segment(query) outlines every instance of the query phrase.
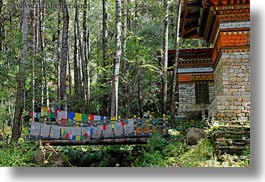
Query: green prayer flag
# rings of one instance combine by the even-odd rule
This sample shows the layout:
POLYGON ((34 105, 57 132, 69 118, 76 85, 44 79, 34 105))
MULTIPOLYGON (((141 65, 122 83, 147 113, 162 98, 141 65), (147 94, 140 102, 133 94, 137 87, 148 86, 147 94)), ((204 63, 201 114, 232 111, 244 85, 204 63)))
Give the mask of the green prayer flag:
POLYGON ((82 114, 82 120, 83 122, 87 122, 88 120, 88 115, 86 114, 82 114))

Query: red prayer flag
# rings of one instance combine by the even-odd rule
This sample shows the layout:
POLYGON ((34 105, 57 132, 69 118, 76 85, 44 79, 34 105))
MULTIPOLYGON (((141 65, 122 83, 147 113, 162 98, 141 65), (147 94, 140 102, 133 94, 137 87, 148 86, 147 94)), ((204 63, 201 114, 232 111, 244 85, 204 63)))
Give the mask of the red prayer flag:
POLYGON ((66 133, 66 137, 65 135, 66 139, 68 139, 70 135, 69 133, 66 133))
POLYGON ((94 120, 94 115, 89 115, 88 118, 91 122, 92 121, 94 120))
POLYGON ((87 139, 88 137, 88 133, 84 133, 84 138, 87 139))
POLYGON ((125 126, 125 122, 123 121, 121 121, 121 125, 124 126, 125 126))
POLYGON ((30 112, 30 117, 33 117, 33 112, 30 112))
POLYGON ((107 126, 105 125, 103 125, 102 128, 103 130, 107 130, 107 126))

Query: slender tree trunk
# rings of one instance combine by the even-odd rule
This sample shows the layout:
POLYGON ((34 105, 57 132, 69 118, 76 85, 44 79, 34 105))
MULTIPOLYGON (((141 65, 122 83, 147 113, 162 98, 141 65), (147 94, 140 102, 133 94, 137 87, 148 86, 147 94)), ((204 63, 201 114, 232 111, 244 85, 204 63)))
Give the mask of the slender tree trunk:
POLYGON ((118 93, 119 75, 120 64, 121 54, 121 8, 122 10, 121 0, 116 0, 116 55, 114 63, 114 71, 112 83, 112 89, 111 108, 111 117, 116 117, 117 119, 118 111, 118 93))
POLYGON ((57 44, 57 79, 58 77, 57 86, 57 99, 60 99, 61 98, 60 93, 61 92, 60 89, 60 69, 61 55, 60 57, 61 53, 61 32, 60 34, 61 30, 60 32, 61 18, 61 12, 60 14, 61 9, 58 10, 58 15, 57 30, 58 41, 57 44))
POLYGON ((175 57, 173 73, 173 77, 171 99, 171 122, 172 128, 175 128, 176 126, 175 115, 176 117, 178 106, 178 98, 179 96, 178 91, 179 93, 178 86, 178 73, 179 47, 179 31, 180 25, 181 7, 181 1, 179 0, 178 9, 178 13, 176 17, 176 27, 175 44, 175 51, 176 49, 175 57))
MULTIPOLYGON (((21 135, 21 131, 22 117, 21 119, 23 108, 24 103, 25 83, 26 78, 25 76, 26 66, 28 55, 28 40, 29 24, 29 20, 30 10, 28 6, 23 6, 22 35, 22 44, 21 59, 19 71, 17 79, 18 84, 17 89, 16 103, 14 116, 12 132, 12 139, 16 142, 18 141, 21 135)), ((26 0, 23 2, 26 4, 30 3, 28 2, 30 1, 26 0)))
POLYGON ((44 7, 44 0, 39 0, 39 28, 40 34, 39 32, 40 38, 40 48, 42 60, 42 101, 42 105, 48 106, 49 108, 49 94, 47 78, 46 67, 45 49, 45 29, 44 16, 45 12, 44 7), (44 96, 45 94, 45 98, 44 96))
POLYGON ((123 19, 122 30, 123 35, 122 38, 122 65, 122 72, 123 72, 125 76, 124 77, 125 80, 122 83, 122 88, 124 97, 123 98, 123 105, 126 111, 126 117, 129 117, 129 108, 128 91, 128 82, 127 77, 128 69, 126 57, 127 41, 127 29, 128 14, 127 16, 129 9, 128 11, 129 7, 129 0, 122 0, 122 7, 123 5, 122 14, 123 19))
POLYGON ((90 8, 90 4, 89 0, 88 1, 88 3, 87 4, 87 0, 84 0, 84 3, 85 7, 83 11, 83 44, 84 50, 83 48, 84 56, 84 65, 83 69, 84 73, 83 72, 84 82, 85 101, 86 108, 86 112, 90 113, 90 84, 89 69, 90 49, 90 26, 89 28, 90 23, 89 14, 90 8), (88 17, 87 19, 87 15, 88 13, 88 17))
MULTIPOLYGON (((80 69, 79 64, 80 58, 79 60, 80 53, 78 47, 78 41, 79 43, 78 34, 78 29, 79 21, 78 17, 79 11, 78 13, 78 8, 76 5, 75 11, 75 15, 74 32, 74 83, 75 99, 77 100, 81 97, 80 88, 81 83, 80 80, 80 69)), ((77 0, 76 1, 75 1, 77 5, 77 0)))
MULTIPOLYGON (((32 74, 31 81, 32 97, 32 104, 31 102, 32 106, 33 116, 34 116, 35 109, 35 65, 36 49, 36 16, 37 18, 36 8, 33 8, 32 25, 32 74)), ((33 2, 34 7, 36 3, 36 1, 35 0, 33 2)), ((35 117, 34 117, 32 119, 33 123, 35 121, 35 117)))
MULTIPOLYGON (((103 78, 104 86, 108 81, 107 75, 108 71, 107 69, 108 61, 108 0, 102 0, 103 6, 103 20, 102 24, 103 28, 103 36, 102 40, 103 48, 103 66, 105 71, 103 73, 103 78)), ((110 94, 106 93, 103 95, 102 102, 103 112, 107 114, 109 109, 108 110, 109 104, 109 95, 110 94)))
POLYGON ((61 5, 63 14, 63 23, 62 42, 61 56, 60 73, 60 94, 61 98, 59 99, 63 102, 62 103, 61 109, 66 110, 67 110, 67 103, 66 84, 66 73, 68 53, 68 38, 69 20, 69 14, 66 2, 65 0, 60 0, 61 5))
POLYGON ((167 77, 168 59, 168 0, 164 0, 163 8, 164 14, 164 27, 163 50, 163 60, 164 64, 163 75, 163 92, 162 109, 162 114, 166 114, 167 110, 167 94, 168 86, 167 77))

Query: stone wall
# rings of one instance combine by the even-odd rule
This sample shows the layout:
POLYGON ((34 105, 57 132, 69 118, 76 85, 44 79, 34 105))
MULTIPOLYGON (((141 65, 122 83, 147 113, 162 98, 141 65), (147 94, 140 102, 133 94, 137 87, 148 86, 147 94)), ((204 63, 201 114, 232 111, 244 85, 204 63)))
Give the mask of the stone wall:
POLYGON ((250 119, 250 57, 250 52, 232 52, 228 53, 224 52, 220 57, 219 61, 214 73, 215 74, 214 91, 215 98, 213 100, 209 108, 210 114, 218 119, 231 120, 238 120, 245 121, 250 119))
MULTIPOLYGON (((178 115, 182 116, 183 115, 187 116, 190 118, 199 118, 201 117, 201 113, 208 109, 209 104, 196 104, 195 91, 195 82, 188 82, 184 83, 179 83, 179 104, 178 115)), ((214 93, 213 95, 214 86, 213 82, 209 82, 209 101, 211 102, 213 99, 214 93)))

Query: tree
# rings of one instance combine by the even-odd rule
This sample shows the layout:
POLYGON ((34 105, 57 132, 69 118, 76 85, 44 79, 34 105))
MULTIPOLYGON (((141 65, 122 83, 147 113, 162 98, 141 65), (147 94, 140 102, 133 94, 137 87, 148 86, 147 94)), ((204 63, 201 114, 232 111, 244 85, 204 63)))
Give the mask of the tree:
POLYGON ((171 122, 172 128, 175 128, 176 126, 175 115, 176 117, 176 108, 178 108, 178 70, 179 52, 179 31, 180 25, 181 7, 181 1, 179 0, 178 5, 178 10, 176 18, 176 24, 175 47, 175 51, 176 49, 174 65, 173 70, 173 77, 171 99, 171 122), (177 100, 176 98, 177 96, 177 100))
MULTIPOLYGON (((108 0, 102 0, 103 6, 103 20, 102 24, 103 30, 102 40, 103 52, 103 82, 105 82, 101 85, 106 85, 107 79, 107 75, 108 57, 108 0)), ((105 93, 102 98, 102 105, 104 114, 107 114, 108 112, 108 104, 109 98, 108 93, 105 93)))
POLYGON ((61 108, 61 109, 66 110, 67 110, 67 102, 66 83, 66 72, 68 56, 68 37, 69 19, 69 14, 66 2, 65 0, 60 0, 61 5, 63 14, 63 22, 62 41, 61 55, 60 72, 60 99, 62 103, 61 108))
POLYGON ((116 117, 117 119, 118 111, 118 94, 119 76, 120 63, 121 55, 121 8, 122 10, 121 4, 121 0, 116 0, 116 54, 114 64, 114 68, 112 84, 112 89, 111 108, 111 117, 116 117))
POLYGON ((163 72, 163 91, 162 110, 162 114, 166 114, 167 110, 167 97, 168 83, 167 78, 168 60, 168 0, 164 0, 163 6, 164 16, 164 23, 163 46, 163 65, 164 63, 163 72))
POLYGON ((90 8, 90 0, 88 0, 88 2, 87 4, 87 0, 84 0, 84 5, 88 7, 89 8, 84 8, 83 13, 83 44, 84 50, 83 48, 84 56, 84 68, 83 66, 84 88, 85 97, 86 107, 87 108, 86 112, 89 112, 90 110, 90 56, 91 52, 90 40, 90 14, 89 16, 90 8), (88 18, 87 16, 88 13, 88 18))
POLYGON ((26 77, 25 78, 26 65, 28 57, 28 42, 29 22, 29 17, 30 11, 28 6, 29 2, 28 0, 24 0, 25 6, 23 6, 22 30, 22 43, 21 60, 19 70, 19 72, 17 76, 17 90, 16 101, 14 117, 13 123, 12 134, 12 139, 16 142, 17 142, 21 134, 21 124, 22 126, 21 118, 24 106, 25 83, 26 77))

